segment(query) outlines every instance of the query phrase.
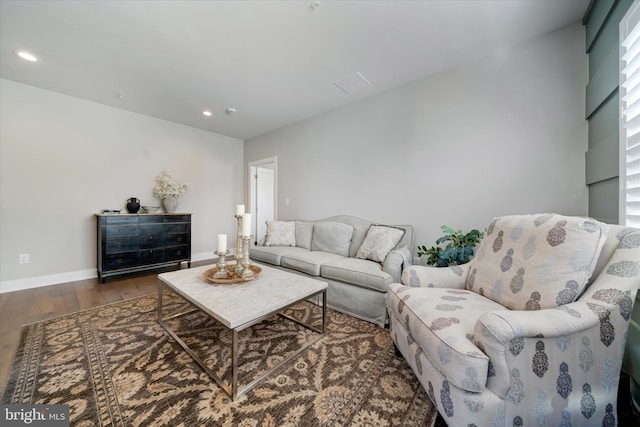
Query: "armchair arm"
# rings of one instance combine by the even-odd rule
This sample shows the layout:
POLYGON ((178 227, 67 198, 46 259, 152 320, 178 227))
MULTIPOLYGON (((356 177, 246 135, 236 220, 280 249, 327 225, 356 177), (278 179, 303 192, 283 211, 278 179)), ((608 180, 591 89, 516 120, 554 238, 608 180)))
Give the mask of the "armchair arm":
POLYGON ((411 261, 411 252, 407 246, 390 251, 384 261, 382 266, 382 270, 392 275, 395 283, 400 282, 403 269, 404 266, 410 265, 411 261))
POLYGON ((402 274, 402 285, 413 287, 431 287, 438 288, 465 289, 465 285, 468 274, 470 270, 470 262, 459 266, 441 267, 431 267, 419 265, 411 265, 405 268, 402 274))
MULTIPOLYGON (((514 390, 514 384, 520 384, 523 388, 527 383, 527 379, 544 377, 547 370, 551 371, 547 382, 550 389, 549 393, 555 393, 556 380, 550 381, 551 376, 557 377, 564 372, 560 364, 571 364, 574 371, 577 367, 576 357, 586 345, 590 349, 601 337, 601 324, 600 319, 585 302, 577 302, 554 308, 535 311, 518 311, 504 310, 485 313, 476 322, 474 333, 475 344, 491 359, 487 387, 504 399, 513 398, 513 393, 518 393, 517 386, 514 390)), ((580 388, 582 384, 574 386, 580 388)))

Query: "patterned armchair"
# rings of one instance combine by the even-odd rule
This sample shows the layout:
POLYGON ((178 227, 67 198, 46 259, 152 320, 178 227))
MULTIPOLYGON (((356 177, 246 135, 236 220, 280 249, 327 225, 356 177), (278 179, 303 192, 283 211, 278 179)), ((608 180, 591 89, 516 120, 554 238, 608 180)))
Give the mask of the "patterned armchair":
POLYGON ((616 404, 619 378, 630 315, 640 281, 640 230, 603 224, 592 219, 546 214, 495 218, 473 259, 469 264, 445 268, 410 266, 403 271, 402 284, 391 284, 387 299, 392 338, 449 426, 511 426, 534 425, 565 426, 613 426, 617 424, 616 404))

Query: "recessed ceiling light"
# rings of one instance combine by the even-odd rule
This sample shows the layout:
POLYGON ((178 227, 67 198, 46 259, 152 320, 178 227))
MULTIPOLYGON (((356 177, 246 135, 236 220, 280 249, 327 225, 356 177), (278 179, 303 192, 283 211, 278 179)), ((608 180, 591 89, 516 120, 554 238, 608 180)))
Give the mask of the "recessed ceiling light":
POLYGON ((211 111, 208 110, 204 110, 202 113, 203 115, 208 117, 212 115, 211 111))
POLYGON ((29 52, 20 50, 21 51, 14 51, 14 53, 23 59, 27 61, 33 62, 37 62, 39 60, 34 55, 29 52))

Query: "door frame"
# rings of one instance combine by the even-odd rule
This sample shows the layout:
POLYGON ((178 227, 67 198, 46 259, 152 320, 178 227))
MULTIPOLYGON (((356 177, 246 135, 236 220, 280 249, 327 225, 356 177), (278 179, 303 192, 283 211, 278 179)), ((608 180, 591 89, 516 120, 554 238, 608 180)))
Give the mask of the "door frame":
MULTIPOLYGON (((254 177, 255 173, 255 169, 261 166, 269 164, 273 164, 273 186, 274 190, 273 195, 273 204, 274 220, 278 219, 277 202, 278 187, 277 182, 277 156, 267 158, 248 162, 248 183, 249 181, 248 190, 248 210, 252 215, 252 230, 257 233, 257 228, 256 201, 255 181, 254 177)), ((257 242, 262 236, 255 235, 254 242, 257 242)))

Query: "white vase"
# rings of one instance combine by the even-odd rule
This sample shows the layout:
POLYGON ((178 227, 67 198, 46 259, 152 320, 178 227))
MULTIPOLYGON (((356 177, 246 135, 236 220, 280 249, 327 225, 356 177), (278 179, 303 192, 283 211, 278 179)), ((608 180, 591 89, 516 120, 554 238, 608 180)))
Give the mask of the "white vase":
POLYGON ((176 211, 178 203, 178 199, 174 197, 169 197, 171 198, 166 198, 162 199, 162 205, 166 213, 173 213, 176 211))

